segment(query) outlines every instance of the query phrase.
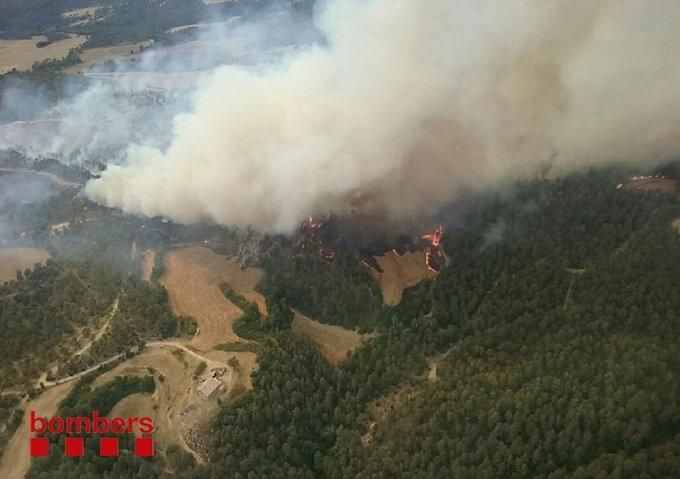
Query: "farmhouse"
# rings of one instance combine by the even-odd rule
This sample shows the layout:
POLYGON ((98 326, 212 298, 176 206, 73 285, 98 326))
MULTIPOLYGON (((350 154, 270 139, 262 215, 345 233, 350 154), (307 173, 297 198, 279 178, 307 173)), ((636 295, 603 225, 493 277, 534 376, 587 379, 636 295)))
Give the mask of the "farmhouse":
POLYGON ((219 391, 222 385, 221 381, 213 377, 206 380, 198 387, 198 394, 201 398, 205 400, 209 400, 216 391, 219 391))

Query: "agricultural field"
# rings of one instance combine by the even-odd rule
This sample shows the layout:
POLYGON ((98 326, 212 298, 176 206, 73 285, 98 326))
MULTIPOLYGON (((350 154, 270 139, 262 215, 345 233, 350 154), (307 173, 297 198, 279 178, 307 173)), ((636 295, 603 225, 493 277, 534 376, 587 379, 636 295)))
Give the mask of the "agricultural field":
POLYGON ((167 252, 164 261, 166 271, 160 281, 168 291, 172 308, 176 314, 192 317, 198 322, 199 333, 189 344, 204 351, 212 349, 218 344, 233 341, 238 341, 239 337, 233 332, 233 323, 242 313, 240 309, 224 297, 219 285, 230 278, 227 259, 200 245, 167 252))
POLYGON ((45 250, 41 248, 17 247, 12 248, 0 248, 0 283, 16 279, 17 271, 23 271, 27 269, 32 269, 36 263, 43 263, 50 258, 50 254, 45 250))
POLYGON ((365 339, 365 337, 355 331, 333 325, 324 324, 313 320, 295 311, 295 316, 292 325, 292 332, 294 336, 309 341, 315 345, 326 359, 332 364, 337 365, 347 358, 348 354, 360 347, 365 339))
POLYGON ((53 42, 46 46, 39 48, 36 45, 40 42, 45 42, 48 38, 44 36, 34 36, 29 39, 7 40, 0 40, 0 75, 13 71, 25 71, 30 70, 35 62, 41 62, 47 60, 60 60, 66 57, 71 49, 78 47, 84 43, 87 39, 83 36, 72 36, 66 39, 53 42))
POLYGON ((382 270, 382 273, 368 266, 370 275, 374 277, 380 286, 385 304, 390 305, 395 305, 400 303, 403 291, 408 288, 416 285, 426 279, 431 279, 436 277, 437 273, 428 267, 425 260, 425 253, 420 251, 412 252, 407 252, 400 256, 395 250, 390 250, 385 255, 374 257, 382 270))

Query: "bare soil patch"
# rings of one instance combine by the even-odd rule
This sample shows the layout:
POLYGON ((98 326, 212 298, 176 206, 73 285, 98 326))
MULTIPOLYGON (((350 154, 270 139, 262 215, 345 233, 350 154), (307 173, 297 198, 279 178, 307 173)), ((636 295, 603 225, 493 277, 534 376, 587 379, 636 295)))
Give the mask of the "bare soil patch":
POLYGON ((35 36, 30 39, 8 40, 0 40, 0 74, 4 74, 13 70, 24 71, 30 70, 35 62, 40 62, 50 59, 60 60, 66 57, 71 49, 78 47, 86 41, 86 37, 82 36, 75 36, 62 40, 56 41, 40 49, 35 45, 39 42, 48 40, 43 36, 35 36))
POLYGON ((680 218, 675 220, 672 223, 672 227, 675 228, 680 234, 680 218))
POLYGON ((46 250, 38 248, 18 247, 13 248, 4 248, 0 249, 0 282, 4 282, 16 279, 16 272, 33 268, 36 263, 43 263, 50 258, 50 254, 46 250))
POLYGON ((407 252, 400 256, 396 251, 392 250, 382 256, 374 256, 383 272, 381 273, 369 267, 369 272, 376 280, 380 286, 385 304, 392 305, 396 305, 401 301, 403 290, 416 285, 426 279, 431 279, 436 277, 437 273, 428 267, 425 260, 425 253, 420 251, 416 252, 407 252))
POLYGON ((309 318, 296 311, 292 327, 292 331, 295 336, 309 340, 318 347, 322 355, 331 363, 336 365, 346 359, 348 353, 361 345, 364 339, 362 335, 355 331, 343 328, 339 326, 320 323, 309 318))

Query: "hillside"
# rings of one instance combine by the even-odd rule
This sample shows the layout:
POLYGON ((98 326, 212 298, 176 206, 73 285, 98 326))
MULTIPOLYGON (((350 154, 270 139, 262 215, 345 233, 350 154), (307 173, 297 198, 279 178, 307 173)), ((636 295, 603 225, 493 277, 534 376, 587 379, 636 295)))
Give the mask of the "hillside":
MULTIPOLYGON (((626 172, 606 170, 554 180, 539 180, 516 186, 510 198, 488 195, 467 199, 465 226, 445 236, 444 248, 451 261, 436 278, 406 289, 398 306, 354 305, 353 315, 339 315, 333 307, 338 297, 315 287, 330 281, 345 289, 354 277, 376 288, 357 257, 350 267, 348 251, 338 264, 318 262, 313 255, 296 257, 274 252, 261 285, 271 317, 260 317, 248 307, 233 329, 251 338, 247 348, 232 351, 257 351, 258 368, 252 375, 252 389, 222 403, 206 440, 210 461, 200 466, 171 456, 177 477, 196 478, 254 476, 333 477, 400 476, 425 477, 604 477, 624 469, 635 477, 676 477, 680 460, 680 336, 679 323, 680 237, 673 225, 680 216, 680 203, 675 196, 653 192, 616 190, 617 180, 626 172), (353 347, 347 360, 330 363, 299 333, 300 323, 281 322, 287 300, 324 313, 325 323, 373 325, 375 332, 353 347), (308 271, 295 282, 282 281, 295 271, 308 271), (282 278, 266 278, 277 270, 282 278)), ((115 461, 95 464, 87 458, 77 464, 61 458, 34 461, 28 477, 63 477, 88 468, 117 477, 115 461)), ((163 465, 138 459, 125 465, 126 474, 165 477, 163 465)), ((230 301, 248 306, 247 299, 232 289, 224 290, 230 301)), ((250 288, 240 292, 258 297, 250 288)), ((166 448, 172 437, 163 436, 166 448)))

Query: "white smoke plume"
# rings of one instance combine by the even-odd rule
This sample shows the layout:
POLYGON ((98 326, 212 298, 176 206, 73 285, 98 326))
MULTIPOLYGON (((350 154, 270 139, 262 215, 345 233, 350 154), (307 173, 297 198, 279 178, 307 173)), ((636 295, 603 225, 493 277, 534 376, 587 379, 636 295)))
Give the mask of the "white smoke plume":
POLYGON ((327 211, 346 213, 357 207, 380 212, 389 220, 404 221, 429 213, 467 190, 487 188, 536 174, 558 174, 588 165, 661 160, 680 153, 680 3, 664 0, 514 0, 331 0, 317 7, 316 21, 326 40, 323 44, 303 49, 272 65, 253 67, 225 66, 216 70, 197 94, 192 110, 174 118, 171 143, 165 148, 131 146, 124 166, 111 166, 85 189, 92 199, 128 212, 153 216, 162 215, 181 222, 211 221, 269 231, 289 232, 306 216, 327 211))

